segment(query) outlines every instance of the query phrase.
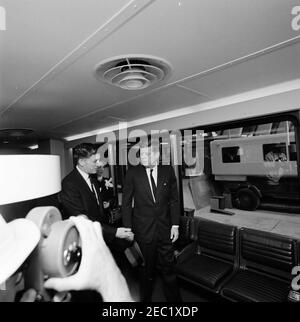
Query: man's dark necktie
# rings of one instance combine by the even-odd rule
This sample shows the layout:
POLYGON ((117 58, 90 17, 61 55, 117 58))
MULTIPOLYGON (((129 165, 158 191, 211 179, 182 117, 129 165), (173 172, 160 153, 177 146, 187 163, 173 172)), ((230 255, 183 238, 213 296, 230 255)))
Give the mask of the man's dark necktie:
POLYGON ((150 172, 150 176, 152 188, 153 194, 156 202, 157 185, 156 187, 155 181, 153 175, 153 169, 151 169, 150 172))
POLYGON ((91 176, 89 176, 89 179, 91 183, 92 191, 97 201, 98 206, 99 204, 98 196, 97 194, 95 186, 93 180, 95 179, 91 176))

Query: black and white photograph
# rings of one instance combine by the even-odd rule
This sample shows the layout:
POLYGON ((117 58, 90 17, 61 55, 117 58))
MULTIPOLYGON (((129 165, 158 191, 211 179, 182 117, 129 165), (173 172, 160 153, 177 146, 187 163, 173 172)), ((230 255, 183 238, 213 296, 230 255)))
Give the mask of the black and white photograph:
POLYGON ((209 303, 227 306, 231 303, 257 302, 300 303, 300 0, 0 0, 0 302, 76 302, 73 313, 81 310, 81 303, 92 303, 99 320, 109 318, 200 318, 202 307, 209 303))

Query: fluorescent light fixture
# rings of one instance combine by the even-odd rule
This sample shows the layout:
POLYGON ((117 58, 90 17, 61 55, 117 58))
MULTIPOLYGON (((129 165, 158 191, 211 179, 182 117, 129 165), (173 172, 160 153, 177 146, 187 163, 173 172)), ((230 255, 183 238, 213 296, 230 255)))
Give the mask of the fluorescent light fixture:
POLYGON ((32 145, 28 147, 29 149, 34 150, 38 149, 39 147, 39 146, 37 143, 36 145, 32 145))

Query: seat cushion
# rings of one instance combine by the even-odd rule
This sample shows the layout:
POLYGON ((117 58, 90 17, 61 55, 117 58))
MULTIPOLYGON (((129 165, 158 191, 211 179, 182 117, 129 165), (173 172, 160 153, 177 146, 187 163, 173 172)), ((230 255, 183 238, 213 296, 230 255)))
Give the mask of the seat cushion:
POLYGON ((254 272, 240 270, 228 283, 226 283, 222 290, 223 295, 234 300, 240 301, 261 302, 282 302, 287 301, 287 298, 289 290, 289 284, 254 272))
POLYGON ((228 263, 202 255, 196 255, 196 254, 176 266, 176 270, 179 276, 185 278, 213 289, 217 286, 220 281, 231 272, 233 268, 232 264, 228 263))

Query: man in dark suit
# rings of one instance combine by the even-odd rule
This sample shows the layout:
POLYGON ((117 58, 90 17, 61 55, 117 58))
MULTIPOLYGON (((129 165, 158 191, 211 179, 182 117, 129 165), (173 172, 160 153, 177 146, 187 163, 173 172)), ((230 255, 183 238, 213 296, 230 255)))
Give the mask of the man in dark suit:
POLYGON ((73 155, 76 166, 62 181, 62 190, 60 194, 60 199, 64 217, 67 217, 81 215, 86 215, 90 220, 100 222, 102 226, 104 239, 106 243, 110 246, 117 236, 117 238, 132 240, 133 238, 133 234, 129 229, 121 227, 117 228, 109 226, 105 214, 104 216, 103 204, 97 180, 92 174, 95 174, 99 165, 99 161, 100 156, 96 154, 96 150, 93 144, 87 143, 82 143, 74 148, 73 155))
POLYGON ((167 301, 178 302, 181 298, 174 269, 174 256, 173 243, 178 239, 179 218, 180 214, 176 178, 172 167, 168 166, 158 165, 159 157, 159 146, 140 146, 140 154, 141 164, 129 169, 126 176, 122 200, 122 209, 123 223, 125 227, 131 228, 137 242, 143 254, 145 262, 145 266, 141 268, 141 300, 146 302, 151 301, 151 299, 156 262, 157 260, 161 270, 163 281, 164 291, 167 301), (132 210, 132 202, 134 202, 134 206, 132 210))

